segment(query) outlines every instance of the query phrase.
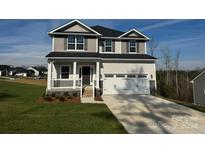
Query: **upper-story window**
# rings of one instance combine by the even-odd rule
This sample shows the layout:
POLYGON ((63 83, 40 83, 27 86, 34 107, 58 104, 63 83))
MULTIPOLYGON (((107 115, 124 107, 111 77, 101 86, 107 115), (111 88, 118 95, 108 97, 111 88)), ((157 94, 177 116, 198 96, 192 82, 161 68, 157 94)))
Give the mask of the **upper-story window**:
POLYGON ((104 52, 112 52, 112 40, 105 40, 105 45, 104 52))
POLYGON ((137 52, 137 42, 134 40, 130 40, 129 43, 129 51, 130 53, 134 53, 137 52))
POLYGON ((84 50, 84 37, 80 36, 68 36, 68 50, 84 50))

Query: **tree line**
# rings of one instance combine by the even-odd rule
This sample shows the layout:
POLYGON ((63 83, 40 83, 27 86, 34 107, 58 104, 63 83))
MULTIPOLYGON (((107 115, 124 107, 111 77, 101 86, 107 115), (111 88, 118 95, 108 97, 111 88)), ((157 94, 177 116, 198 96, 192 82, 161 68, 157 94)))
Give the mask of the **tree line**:
POLYGON ((152 37, 149 43, 149 51, 152 56, 156 56, 156 51, 161 52, 161 56, 159 57, 158 57, 156 77, 157 77, 157 94, 162 96, 165 97, 174 99, 186 102, 193 102, 193 93, 192 84, 190 81, 200 73, 203 69, 189 70, 181 70, 179 69, 180 61, 180 54, 181 54, 180 50, 172 51, 171 50, 168 46, 159 46, 159 45, 156 40, 152 37))

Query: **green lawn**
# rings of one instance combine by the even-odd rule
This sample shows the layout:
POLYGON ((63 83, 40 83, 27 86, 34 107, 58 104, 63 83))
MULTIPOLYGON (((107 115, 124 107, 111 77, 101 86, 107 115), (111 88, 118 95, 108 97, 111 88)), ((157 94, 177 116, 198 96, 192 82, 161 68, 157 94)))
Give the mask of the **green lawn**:
POLYGON ((82 104, 60 103, 37 103, 37 98, 45 92, 45 87, 19 83, 15 83, 4 81, 0 81, 0 133, 127 133, 122 126, 112 114, 105 104, 82 104))

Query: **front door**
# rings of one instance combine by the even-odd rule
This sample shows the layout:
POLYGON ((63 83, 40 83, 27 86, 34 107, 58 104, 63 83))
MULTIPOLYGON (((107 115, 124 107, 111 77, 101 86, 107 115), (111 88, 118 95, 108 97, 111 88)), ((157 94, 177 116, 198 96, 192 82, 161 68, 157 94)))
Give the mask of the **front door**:
POLYGON ((82 83, 83 81, 83 85, 90 85, 90 67, 89 66, 86 66, 82 67, 82 81, 83 79, 82 83))

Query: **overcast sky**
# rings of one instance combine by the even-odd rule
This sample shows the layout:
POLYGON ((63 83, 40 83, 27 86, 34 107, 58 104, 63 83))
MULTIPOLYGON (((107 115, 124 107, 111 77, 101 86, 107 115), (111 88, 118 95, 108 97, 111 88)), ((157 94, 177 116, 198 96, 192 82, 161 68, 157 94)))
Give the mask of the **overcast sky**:
MULTIPOLYGON (((169 46, 171 50, 171 54, 174 56, 177 50, 181 50, 180 61, 180 68, 185 69, 194 69, 197 67, 205 67, 205 20, 93 20, 80 20, 89 26, 98 25, 106 26, 112 28, 118 29, 123 31, 127 31, 133 28, 137 29, 142 32, 146 35, 150 37, 154 37, 157 41, 160 47, 163 46, 169 46)), ((46 65, 46 60, 45 56, 51 51, 51 40, 47 34, 52 29, 65 23, 71 20, 0 20, 0 64, 6 64, 18 66, 25 65, 46 65)), ((156 53, 156 57, 162 57, 159 49, 156 53)))

